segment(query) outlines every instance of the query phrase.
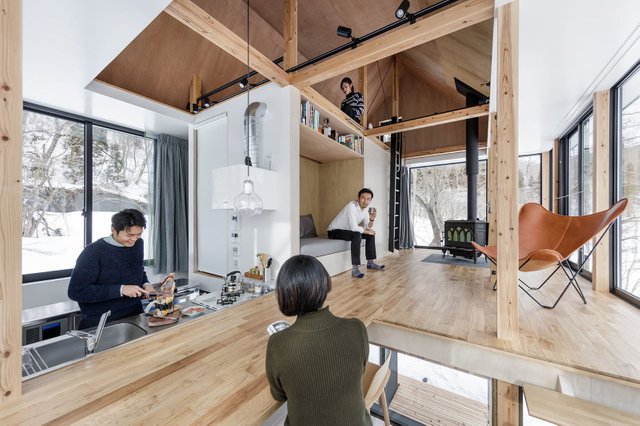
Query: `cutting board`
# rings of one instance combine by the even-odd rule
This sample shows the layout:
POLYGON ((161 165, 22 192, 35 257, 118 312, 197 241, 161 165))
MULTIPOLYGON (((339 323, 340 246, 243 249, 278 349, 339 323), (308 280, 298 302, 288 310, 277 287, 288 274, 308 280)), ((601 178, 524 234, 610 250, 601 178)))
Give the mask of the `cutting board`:
POLYGON ((148 323, 149 327, 153 327, 177 323, 179 319, 180 315, 180 308, 176 307, 175 311, 165 316, 169 318, 159 318, 154 316, 150 317, 148 323), (176 318, 176 320, 169 319, 171 318, 176 318))

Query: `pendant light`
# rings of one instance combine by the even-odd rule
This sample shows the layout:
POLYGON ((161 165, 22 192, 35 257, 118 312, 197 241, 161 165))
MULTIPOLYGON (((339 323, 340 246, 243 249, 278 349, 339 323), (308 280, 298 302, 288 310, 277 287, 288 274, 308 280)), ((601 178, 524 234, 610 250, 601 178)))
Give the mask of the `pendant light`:
MULTIPOLYGON (((234 207, 238 214, 245 216, 252 216, 261 214, 263 210, 263 204, 261 199, 256 193, 254 189, 254 185, 250 177, 250 170, 252 163, 250 155, 249 132, 249 120, 245 119, 245 127, 246 151, 245 164, 247 167, 247 176, 243 183, 243 191, 234 198, 234 207)), ((250 90, 251 86, 248 81, 250 76, 249 55, 250 48, 249 39, 249 30, 250 0, 247 0, 247 74, 246 79, 247 83, 246 87, 247 97, 247 108, 249 107, 250 101, 250 90)))

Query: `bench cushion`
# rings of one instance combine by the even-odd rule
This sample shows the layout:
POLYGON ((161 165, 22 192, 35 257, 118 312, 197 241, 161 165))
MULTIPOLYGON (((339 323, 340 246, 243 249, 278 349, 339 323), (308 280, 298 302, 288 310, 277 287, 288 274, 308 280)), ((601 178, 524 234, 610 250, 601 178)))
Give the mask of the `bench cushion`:
MULTIPOLYGON (((319 237, 312 238, 300 239, 300 253, 311 256, 317 257, 345 251, 350 251, 350 241, 337 240, 319 237)), ((363 245, 364 241, 362 241, 363 245)))

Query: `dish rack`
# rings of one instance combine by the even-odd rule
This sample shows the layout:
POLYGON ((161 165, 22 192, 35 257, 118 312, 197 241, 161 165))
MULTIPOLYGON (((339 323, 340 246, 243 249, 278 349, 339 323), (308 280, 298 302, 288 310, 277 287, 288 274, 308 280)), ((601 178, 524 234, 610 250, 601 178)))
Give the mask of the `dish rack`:
POLYGON ((41 356, 35 348, 28 348, 22 347, 22 362, 23 378, 40 372, 48 369, 49 368, 41 356))

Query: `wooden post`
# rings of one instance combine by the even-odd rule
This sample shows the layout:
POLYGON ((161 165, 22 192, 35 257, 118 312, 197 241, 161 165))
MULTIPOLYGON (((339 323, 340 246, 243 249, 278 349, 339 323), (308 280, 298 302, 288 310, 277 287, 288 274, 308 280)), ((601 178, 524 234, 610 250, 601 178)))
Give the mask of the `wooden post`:
MULTIPOLYGON (((593 172, 593 212, 604 210, 610 208, 610 105, 610 92, 605 90, 593 93, 593 119, 594 127, 593 131, 594 143, 593 172)), ((603 293, 610 292, 610 241, 608 233, 596 248, 593 255, 592 274, 592 287, 594 291, 603 293)), ((600 234, 593 239, 596 241, 600 234)))
POLYGON ((500 187, 496 205, 497 253, 498 258, 497 273, 498 284, 497 289, 497 336, 501 339, 517 339, 519 329, 518 320, 518 179, 518 148, 517 133, 518 125, 517 102, 518 74, 518 0, 515 0, 498 8, 497 30, 498 34, 497 143, 497 177, 500 187))
POLYGON ((283 25, 283 46, 284 68, 286 70, 298 64, 298 20, 297 18, 298 4, 297 0, 284 0, 283 25))
POLYGON ((549 209, 551 196, 550 189, 550 166, 551 168, 550 160, 551 158, 550 151, 546 151, 541 154, 541 203, 545 208, 549 209))
POLYGON ((555 138, 553 146, 552 182, 553 180, 552 189, 552 211, 559 214, 559 181, 560 183, 559 174, 559 161, 560 157, 559 140, 555 138))
POLYGON ((362 93, 364 100, 364 110, 361 117, 361 124, 364 129, 367 129, 368 123, 368 119, 367 115, 368 111, 367 105, 368 97, 368 81, 367 66, 365 65, 359 69, 359 83, 358 90, 362 93))
POLYGON ((393 69, 392 92, 392 117, 400 117, 399 104, 399 65, 397 55, 394 55, 393 60, 393 69))
MULTIPOLYGON (((487 196, 489 205, 489 210, 487 219, 488 223, 488 245, 497 245, 496 230, 496 221, 497 189, 498 183, 496 161, 497 119, 497 115, 495 112, 490 114, 489 118, 490 134, 490 143, 487 150, 487 174, 488 192, 487 196)), ((496 265, 490 262, 490 283, 492 287, 496 283, 496 265)))
POLYGON ((515 385, 498 380, 492 378, 492 425, 498 425, 519 426, 520 422, 520 406, 519 387, 515 385))
POLYGON ((0 99, 0 205, 2 209, 0 216, 0 406, 16 400, 21 396, 21 344, 22 272, 21 244, 22 230, 21 218, 22 194, 21 177, 22 151, 22 2, 13 0, 0 0, 0 99))
MULTIPOLYGON (((197 75, 193 75, 192 78, 189 89, 189 112, 194 113, 195 105, 198 103, 197 100, 201 95, 202 91, 201 90, 201 78, 197 75)), ((200 106, 198 104, 198 109, 200 106)))

